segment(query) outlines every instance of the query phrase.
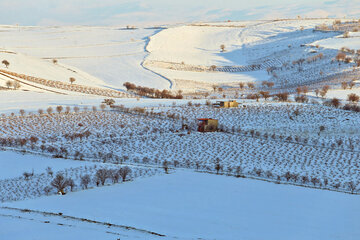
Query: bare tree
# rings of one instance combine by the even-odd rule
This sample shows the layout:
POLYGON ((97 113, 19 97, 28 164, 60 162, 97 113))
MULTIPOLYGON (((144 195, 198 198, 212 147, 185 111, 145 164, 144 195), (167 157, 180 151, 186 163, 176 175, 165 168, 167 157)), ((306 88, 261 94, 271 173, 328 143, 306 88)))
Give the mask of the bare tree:
POLYGON ((23 175, 25 179, 25 180, 29 180, 31 176, 32 177, 34 175, 34 171, 30 172, 32 173, 28 172, 24 172, 23 175))
POLYGON ((260 91, 259 94, 261 94, 264 99, 267 100, 270 96, 269 92, 267 91, 260 91))
POLYGON ((309 178, 306 176, 302 176, 301 179, 302 183, 305 184, 309 182, 309 178))
POLYGON ((332 106, 335 106, 333 107, 338 108, 341 104, 340 100, 337 98, 333 98, 331 101, 332 106))
POLYGON ((9 80, 7 82, 6 80, 6 85, 8 89, 13 86, 13 82, 9 80))
POLYGON ((359 101, 360 97, 354 93, 352 93, 348 95, 348 101, 350 102, 354 102, 354 103, 359 101))
POLYGON ((53 112, 53 108, 52 107, 48 107, 47 110, 46 110, 49 115, 53 112))
POLYGON ((107 105, 111 106, 115 104, 115 100, 113 99, 104 99, 104 103, 107 105))
POLYGON ((255 87, 254 83, 250 82, 248 82, 247 85, 249 89, 254 89, 255 87))
POLYGON ((168 174, 168 167, 169 169, 168 165, 168 161, 165 160, 162 165, 163 168, 166 174, 168 174))
POLYGON ((348 83, 344 81, 341 83, 341 86, 344 90, 347 89, 348 85, 348 83))
POLYGON ((119 171, 112 169, 110 170, 108 170, 108 174, 110 178, 111 178, 113 183, 117 183, 119 182, 120 174, 119 176, 119 171))
POLYGON ((65 195, 65 189, 68 185, 68 183, 67 179, 65 179, 63 175, 59 173, 58 173, 51 183, 51 187, 52 185, 55 189, 56 187, 57 192, 63 195, 64 193, 65 195))
POLYGON ((39 116, 40 114, 41 116, 44 112, 44 110, 42 109, 38 109, 39 116))
POLYGON ((83 186, 83 188, 87 189, 89 184, 91 181, 90 176, 87 174, 83 176, 81 176, 81 186, 83 186))
POLYGON ((7 60, 6 60, 4 60, 3 59, 2 64, 4 64, 7 69, 10 64, 7 60))
POLYGON ((62 112, 63 108, 62 106, 58 106, 57 105, 56 110, 59 114, 62 112))
POLYGON ((106 105, 105 104, 101 104, 100 107, 100 108, 103 112, 106 108, 106 105))
POLYGON ((74 77, 70 77, 69 80, 72 85, 76 80, 74 77))
POLYGON ((351 89, 356 85, 354 81, 350 81, 352 82, 349 82, 349 88, 351 89))
POLYGON ((338 53, 335 58, 337 61, 344 61, 346 57, 346 54, 342 52, 338 52, 338 53))
POLYGON ((133 171, 127 166, 123 167, 119 169, 119 174, 121 177, 123 182, 126 181, 126 177, 133 171))
POLYGON ((21 86, 20 82, 16 81, 14 81, 13 84, 12 83, 14 89, 16 90, 20 88, 21 86))
POLYGON ((217 157, 215 164, 215 169, 217 174, 219 174, 220 170, 222 170, 223 167, 222 166, 220 163, 220 159, 218 158, 217 157))
POLYGON ((272 88, 274 86, 274 82, 267 82, 267 86, 268 88, 272 88))
POLYGON ((239 83, 239 87, 242 91, 243 90, 245 86, 246 85, 242 82, 239 83))
POLYGON ((213 91, 215 92, 217 88, 217 85, 212 85, 213 91))
POLYGON ((104 185, 106 180, 108 177, 108 171, 105 169, 100 169, 96 171, 95 177, 96 181, 101 183, 101 185, 104 185))
POLYGON ((356 189, 356 187, 355 183, 351 181, 352 182, 348 182, 347 185, 349 189, 351 192, 352 195, 356 189))
POLYGON ((314 177, 312 177, 310 181, 312 182, 314 186, 320 182, 318 178, 314 177))
POLYGON ((273 175, 271 171, 269 170, 268 169, 265 173, 266 177, 269 178, 273 177, 273 175))
POLYGON ((226 45, 222 44, 220 46, 221 51, 224 52, 225 50, 225 46, 226 45))
POLYGON ((241 166, 237 166, 235 170, 236 177, 240 177, 242 173, 242 169, 241 166))
POLYGON ((46 170, 47 174, 52 177, 53 175, 53 171, 51 167, 47 167, 46 170))
POLYGON ((43 189, 46 195, 49 195, 50 191, 51 193, 52 188, 49 186, 45 186, 47 187, 43 187, 45 188, 43 189))
POLYGON ((70 191, 74 191, 73 190, 76 185, 74 181, 72 180, 74 179, 68 178, 66 181, 67 186, 71 187, 70 188, 70 191))

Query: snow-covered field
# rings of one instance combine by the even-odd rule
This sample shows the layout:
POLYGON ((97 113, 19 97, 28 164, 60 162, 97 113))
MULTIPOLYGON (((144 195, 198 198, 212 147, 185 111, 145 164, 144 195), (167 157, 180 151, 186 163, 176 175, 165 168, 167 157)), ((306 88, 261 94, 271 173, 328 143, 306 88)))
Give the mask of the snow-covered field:
POLYGON ((81 154, 83 159, 101 162, 142 164, 160 166, 166 161, 173 167, 180 167, 213 172, 218 161, 221 168, 220 172, 235 175, 255 176, 273 181, 285 181, 290 183, 349 192, 357 192, 360 183, 358 162, 360 145, 357 126, 358 114, 317 105, 267 103, 260 106, 256 103, 244 103, 240 109, 217 109, 210 106, 192 106, 152 107, 145 109, 120 109, 120 112, 112 111, 86 111, 66 113, 7 117, 1 119, 0 144, 5 147, 38 152, 52 156, 79 159, 81 154), (209 117, 219 119, 222 132, 206 134, 195 132, 197 117, 209 117), (190 126, 190 133, 181 129, 183 124, 190 126))
MULTIPOLYGON (((133 82, 137 84, 159 88, 169 88, 168 81, 144 69, 140 65, 143 59, 147 54, 144 49, 148 37, 159 31, 158 29, 123 29, 119 27, 56 27, 52 28, 40 27, 16 27, 2 26, 0 33, 0 45, 4 51, 10 51, 24 54, 43 60, 38 61, 63 70, 63 72, 70 71, 69 75, 78 79, 75 83, 85 81, 87 85, 95 84, 100 87, 123 89, 122 84, 127 81, 133 82), (52 63, 53 58, 59 61, 57 65, 52 63), (72 71, 79 71, 78 75, 72 71)), ((9 69, 17 70, 21 73, 26 74, 27 70, 24 65, 18 66, 22 69, 16 68, 16 63, 27 59, 16 55, 13 57, 20 60, 14 62, 9 60, 10 64, 9 69)), ((29 68, 39 72, 50 71, 49 66, 40 68, 30 64, 29 68)), ((51 71, 56 78, 51 80, 63 79, 64 81, 68 81, 68 77, 63 77, 55 72, 51 71)))
MULTIPOLYGON (((189 91, 194 88, 199 90, 208 91, 213 84, 235 87, 240 82, 254 82, 259 84, 262 80, 274 82, 276 87, 285 90, 301 85, 310 85, 322 82, 333 85, 329 78, 335 74, 342 74, 344 70, 349 70, 351 66, 343 65, 339 67, 333 61, 337 51, 333 49, 339 49, 344 46, 338 46, 333 43, 337 41, 346 45, 344 39, 336 37, 340 32, 329 32, 313 31, 314 27, 320 24, 331 24, 332 20, 318 19, 320 20, 291 20, 269 21, 239 22, 230 27, 221 23, 182 26, 166 29, 151 37, 147 49, 150 53, 144 64, 148 68, 170 79, 174 84, 174 88, 189 91), (313 60, 316 54, 321 54, 321 58, 313 60), (318 45, 323 48, 311 47, 318 45), (270 70, 271 74, 265 72, 270 70)), ((347 40, 351 49, 358 49, 357 44, 349 44, 358 42, 356 35, 352 35, 347 40)))
POLYGON ((359 33, 351 31, 345 39, 341 31, 321 31, 318 26, 333 26, 334 19, 281 19, 273 20, 230 22, 207 22, 143 28, 71 26, 58 27, 0 26, 0 239, 22 239, 25 233, 33 239, 127 239, 282 239, 351 240, 360 235, 358 195, 360 191, 360 131, 358 127, 360 120, 356 100, 348 103, 355 111, 341 109, 350 93, 360 94, 359 33), (141 91, 126 91, 125 82, 160 90, 170 90, 172 94, 183 94, 184 99, 155 99, 150 93, 144 98, 141 91), (219 132, 197 133, 197 118, 213 118, 219 120, 219 132), (221 99, 238 99, 239 108, 215 108, 210 104, 221 99), (66 184, 64 196, 56 195, 63 190, 51 185, 57 175, 61 175, 66 184), (340 98, 342 106, 330 107, 328 101, 334 97, 340 98), (273 94, 290 92, 290 98, 282 102, 273 94), (110 97, 115 100, 115 109, 100 104, 110 97), (261 92, 269 95, 268 100, 251 97, 261 92), (301 96, 309 101, 296 103, 291 101, 301 96), (16 90, 16 81, 22 85, 16 90), (298 87, 306 88, 300 94, 298 87), (125 170, 129 172, 120 178, 125 170))
MULTIPOLYGON (((296 187, 243 179, 182 171, 176 173, 139 180, 125 184, 73 193, 63 196, 54 196, 4 205, 11 207, 57 213, 61 212, 65 215, 122 225, 131 226, 165 235, 164 239, 300 239, 355 240, 359 234, 359 213, 358 197, 344 194, 296 187)), ((0 235, 5 235, 12 231, 7 221, 0 221, 0 235)), ((107 230, 116 232, 116 228, 110 226, 107 230)), ((114 239, 108 236, 103 239, 114 239)), ((6 210, 0 208, 0 213, 6 210)), ((28 217, 33 216, 29 212, 28 217)), ((51 227, 47 231, 52 232, 51 227)), ((145 239, 151 239, 150 235, 145 239)))
POLYGON ((93 165, 93 164, 86 162, 68 160, 62 159, 58 159, 50 158, 39 155, 25 154, 8 151, 0 151, 0 169, 2 169, 0 177, 1 181, 3 179, 20 177, 25 172, 31 173, 32 171, 36 174, 45 173, 47 167, 51 167, 53 171, 57 171, 61 170, 65 168, 76 167, 88 165, 93 165))

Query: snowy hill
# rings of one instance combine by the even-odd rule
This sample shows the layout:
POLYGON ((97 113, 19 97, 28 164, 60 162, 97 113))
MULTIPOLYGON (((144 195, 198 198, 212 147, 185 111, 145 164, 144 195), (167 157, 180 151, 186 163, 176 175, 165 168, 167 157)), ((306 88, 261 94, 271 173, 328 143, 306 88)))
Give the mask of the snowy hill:
POLYGON ((254 21, 198 22, 148 27, 98 27, 80 26, 46 27, 0 26, 0 238, 23 240, 26 235, 38 239, 223 239, 265 240, 280 239, 353 240, 360 234, 358 224, 360 184, 360 139, 359 120, 360 82, 359 21, 305 18, 254 21))

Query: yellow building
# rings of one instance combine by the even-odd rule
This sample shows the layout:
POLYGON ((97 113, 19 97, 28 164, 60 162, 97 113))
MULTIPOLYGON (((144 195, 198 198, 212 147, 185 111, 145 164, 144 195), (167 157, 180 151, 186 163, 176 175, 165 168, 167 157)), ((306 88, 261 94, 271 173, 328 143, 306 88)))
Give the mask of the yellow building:
POLYGON ((236 100, 231 100, 227 101, 218 101, 212 106, 216 107, 225 108, 238 107, 238 104, 236 100))

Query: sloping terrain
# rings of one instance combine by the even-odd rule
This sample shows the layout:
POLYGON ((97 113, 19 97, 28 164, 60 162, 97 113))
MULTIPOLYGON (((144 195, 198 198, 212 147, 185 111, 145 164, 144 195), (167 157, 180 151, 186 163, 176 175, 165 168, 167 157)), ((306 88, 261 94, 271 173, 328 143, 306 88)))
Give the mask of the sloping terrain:
POLYGON ((180 24, 164 27, 138 28, 70 26, 66 27, 38 27, 0 26, 0 236, 22 240, 24 235, 34 239, 143 239, 279 239, 354 240, 359 235, 360 151, 359 108, 356 99, 344 106, 348 93, 359 93, 359 34, 354 31, 341 32, 360 23, 337 23, 332 19, 282 19, 276 20, 180 24), (220 125, 211 127, 214 132, 199 132, 199 118, 217 119, 220 125), (235 98, 240 106, 232 108, 220 108, 216 101, 235 98), (104 105, 114 99, 114 105, 104 105))
MULTIPOLYGON (((194 24, 166 29, 152 37, 147 48, 150 53, 144 64, 148 68, 172 80, 175 88, 189 91, 193 89, 210 91, 212 85, 217 84, 224 87, 236 87, 241 82, 255 82, 256 86, 261 88, 260 84, 263 80, 275 83, 275 88, 285 91, 294 91, 296 87, 308 85, 312 90, 322 84, 339 84, 340 82, 332 82, 331 77, 342 78, 343 72, 352 70, 352 64, 338 66, 333 60, 340 47, 327 48, 326 42, 334 42, 340 32, 332 31, 314 31, 315 27, 321 24, 332 24, 332 19, 307 19, 303 20, 283 20, 209 24, 194 24)), ((353 34, 341 44, 347 45, 356 49, 356 34, 353 34)))
MULTIPOLYGON (((142 68, 141 63, 146 53, 144 49, 148 37, 160 30, 158 29, 127 29, 112 27, 55 27, 51 28, 39 27, 20 27, 2 26, 0 29, 0 45, 4 51, 9 51, 17 53, 21 53, 49 62, 50 66, 53 59, 59 60, 57 68, 61 68, 73 74, 77 72, 78 81, 82 83, 82 79, 86 80, 87 85, 95 85, 99 87, 103 87, 119 89, 124 89, 122 84, 127 81, 133 82, 140 85, 159 88, 168 88, 170 84, 166 80, 142 68)), ((45 71, 35 68, 39 66, 33 66, 23 70, 21 73, 30 75, 35 71, 45 71)), ((68 82, 68 77, 64 79, 63 74, 59 76, 55 71, 51 76, 55 76, 55 80, 62 79, 68 82)), ((9 59, 10 67, 17 64, 12 64, 14 58, 9 59)), ((41 74, 36 77, 43 77, 41 74)), ((51 70, 49 67, 47 73, 51 70)))
MULTIPOLYGON (((358 196, 345 195, 340 193, 316 190, 243 179, 234 179, 230 177, 180 171, 174 174, 154 177, 116 186, 94 189, 87 191, 72 193, 62 197, 54 196, 7 204, 5 206, 56 213, 61 212, 65 215, 115 224, 132 226, 165 235, 162 239, 240 239, 300 239, 354 240, 359 233, 358 224, 358 196)), ((0 234, 6 234, 10 229, 0 227, 0 234)), ((116 227, 109 226, 108 231, 116 231, 116 227)), ((151 239, 152 235, 147 235, 145 239, 151 239)), ((0 209, 0 213, 5 210, 0 209)))

